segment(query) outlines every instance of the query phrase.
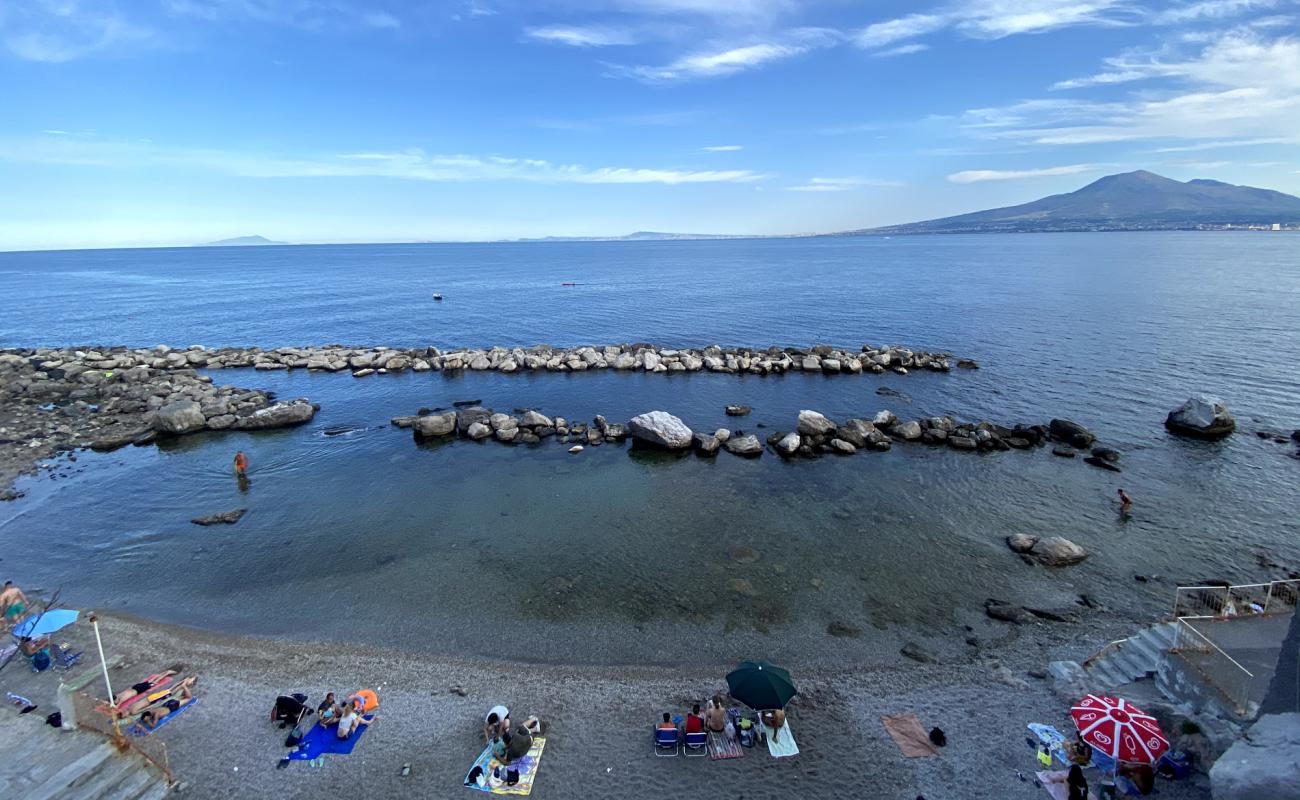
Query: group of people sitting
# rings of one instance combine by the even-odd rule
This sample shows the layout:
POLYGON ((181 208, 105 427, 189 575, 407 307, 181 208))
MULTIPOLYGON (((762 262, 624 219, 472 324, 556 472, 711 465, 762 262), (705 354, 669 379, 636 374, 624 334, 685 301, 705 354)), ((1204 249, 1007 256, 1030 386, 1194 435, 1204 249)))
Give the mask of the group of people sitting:
POLYGON ((541 722, 533 715, 517 725, 512 722, 508 708, 503 705, 496 705, 489 710, 484 720, 483 737, 485 745, 491 748, 493 757, 503 764, 507 765, 527 754, 532 747, 534 737, 542 735, 543 731, 541 722))
POLYGON ((373 712, 379 708, 379 701, 376 692, 367 688, 352 693, 340 704, 336 699, 335 693, 329 692, 317 708, 318 724, 325 727, 335 727, 335 733, 339 739, 347 739, 362 726, 372 724, 374 720, 373 712))
MULTIPOLYGON (((662 721, 657 724, 658 731, 676 731, 683 734, 695 734, 705 732, 724 734, 734 738, 745 738, 752 730, 752 723, 744 718, 733 720, 720 695, 714 695, 703 710, 698 702, 693 705, 690 712, 678 724, 669 712, 663 712, 662 721)), ((779 741, 780 733, 785 725, 785 713, 783 709, 763 710, 760 715, 761 721, 771 729, 773 741, 779 741)))

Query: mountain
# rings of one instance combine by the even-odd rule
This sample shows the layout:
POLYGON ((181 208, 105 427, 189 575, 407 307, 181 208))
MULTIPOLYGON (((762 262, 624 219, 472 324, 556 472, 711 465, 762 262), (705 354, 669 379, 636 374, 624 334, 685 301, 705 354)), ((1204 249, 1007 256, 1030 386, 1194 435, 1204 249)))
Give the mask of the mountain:
POLYGON ((1300 225, 1300 198, 1276 191, 1201 179, 1180 182, 1144 170, 1104 177, 1072 193, 1050 196, 1030 203, 897 226, 851 231, 841 235, 1108 230, 1157 230, 1266 226, 1277 222, 1288 228, 1300 225))
POLYGON ((251 235, 225 239, 211 242, 198 246, 254 246, 277 245, 284 245, 289 243, 269 240, 262 236, 258 235, 251 235))

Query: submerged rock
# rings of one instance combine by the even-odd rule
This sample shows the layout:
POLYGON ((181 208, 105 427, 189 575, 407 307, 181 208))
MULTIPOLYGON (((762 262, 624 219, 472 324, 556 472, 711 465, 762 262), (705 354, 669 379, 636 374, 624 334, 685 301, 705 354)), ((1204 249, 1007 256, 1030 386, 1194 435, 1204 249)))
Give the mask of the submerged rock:
POLYGON ((1091 446, 1096 440, 1096 436, 1085 427, 1073 421, 1062 419, 1052 419, 1049 424, 1049 433, 1054 440, 1067 443, 1079 449, 1085 449, 1091 446))
POLYGON ((191 519, 191 523, 202 526, 207 526, 215 524, 235 524, 247 513, 246 507, 229 511, 191 519))
POLYGON ((724 409, 727 416, 744 416, 749 414, 752 410, 751 406, 743 405, 729 405, 724 409))
POLYGON ((1012 534, 1006 538, 1007 546, 1014 552, 1023 554, 1028 553, 1032 550, 1039 540, 1038 537, 1025 534, 1012 534))
POLYGON ((1031 555, 1041 563, 1047 566, 1060 567, 1078 564, 1087 558, 1088 554, 1083 548, 1067 539, 1057 536, 1053 536, 1038 541, 1031 550, 1031 555))
POLYGON ((1222 400, 1202 394, 1191 397, 1179 407, 1170 412, 1164 425, 1172 432, 1192 437, 1212 440, 1222 438, 1232 433, 1236 426, 1235 420, 1222 400))

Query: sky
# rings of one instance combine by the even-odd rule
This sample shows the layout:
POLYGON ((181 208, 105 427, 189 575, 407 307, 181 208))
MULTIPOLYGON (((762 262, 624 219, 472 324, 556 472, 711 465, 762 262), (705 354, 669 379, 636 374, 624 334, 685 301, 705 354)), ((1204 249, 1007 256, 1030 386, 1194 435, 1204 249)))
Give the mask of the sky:
POLYGON ((1180 180, 1205 177, 1300 194, 1300 0, 407 0, 0 0, 0 250, 176 245, 254 234, 291 242, 477 240, 554 235, 617 235, 639 230, 737 234, 828 232, 913 221, 1022 202, 1075 189, 1106 174, 1145 168, 1180 180))

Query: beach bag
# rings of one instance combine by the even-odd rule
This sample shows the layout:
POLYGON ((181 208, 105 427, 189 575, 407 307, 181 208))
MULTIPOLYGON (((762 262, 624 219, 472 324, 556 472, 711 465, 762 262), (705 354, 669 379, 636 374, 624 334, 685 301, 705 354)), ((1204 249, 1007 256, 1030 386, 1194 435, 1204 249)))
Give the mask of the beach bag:
POLYGON ((946 746, 946 735, 940 728, 936 727, 930 731, 929 736, 930 741, 937 747, 942 747, 946 746))
POLYGON ((297 747, 305 736, 304 726, 300 723, 295 725, 286 738, 284 743, 285 747, 297 747))
POLYGON ((50 655, 47 650, 39 650, 32 657, 31 663, 33 672, 41 672, 49 668, 51 661, 50 655))
POLYGON ((743 747, 750 748, 754 747, 757 742, 757 733, 755 728, 751 725, 747 725, 748 720, 742 721, 739 736, 740 743, 743 747))

